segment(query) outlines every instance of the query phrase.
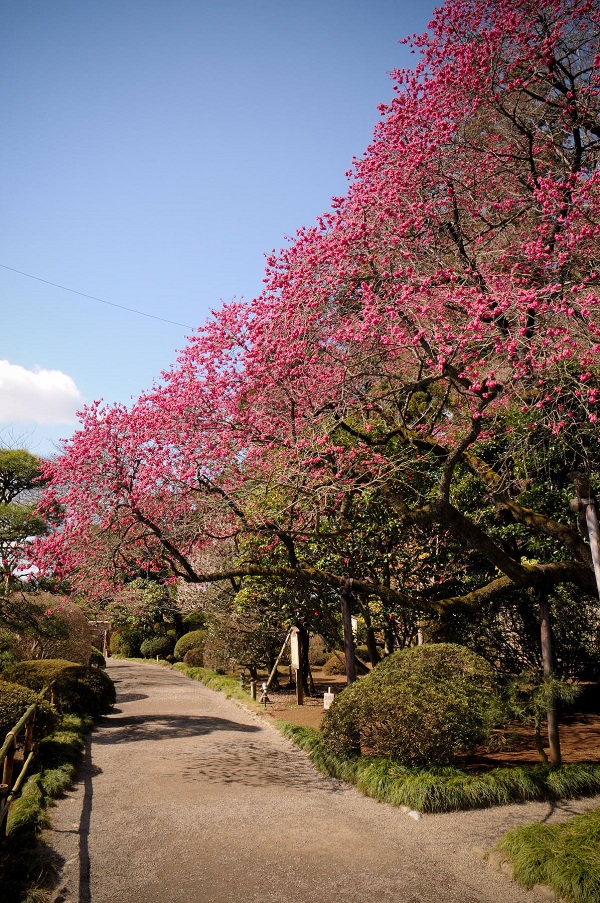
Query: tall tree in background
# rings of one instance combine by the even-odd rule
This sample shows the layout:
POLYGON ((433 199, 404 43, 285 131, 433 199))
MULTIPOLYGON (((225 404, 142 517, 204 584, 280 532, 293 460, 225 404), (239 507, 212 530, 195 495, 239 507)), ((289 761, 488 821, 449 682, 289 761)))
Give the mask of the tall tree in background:
POLYGON ((251 303, 227 305, 191 341, 162 383, 131 408, 92 406, 62 457, 48 468, 48 503, 65 506, 64 527, 41 545, 39 560, 71 572, 79 583, 103 592, 98 572, 109 586, 149 566, 190 582, 239 581, 251 575, 324 586, 365 600, 376 596, 396 611, 469 612, 526 590, 545 598, 556 586, 572 585, 587 599, 596 594, 589 547, 564 512, 537 503, 527 473, 528 435, 564 436, 568 469, 595 470, 598 457, 588 438, 598 410, 600 330, 598 261, 600 257, 600 11, 595 0, 447 0, 414 46, 421 58, 415 70, 395 72, 396 97, 382 112, 371 146, 355 164, 348 194, 334 200, 333 210, 268 261, 265 292, 251 303), (348 545, 370 498, 390 509, 397 521, 395 546, 385 552, 390 561, 408 547, 419 562, 435 548, 429 576, 419 579, 407 568, 392 578, 361 554, 322 556, 323 543, 348 545), (461 579, 441 579, 452 548, 461 579), (510 440, 520 415, 521 423, 519 444, 510 440), (498 524, 519 526, 510 536, 498 524))

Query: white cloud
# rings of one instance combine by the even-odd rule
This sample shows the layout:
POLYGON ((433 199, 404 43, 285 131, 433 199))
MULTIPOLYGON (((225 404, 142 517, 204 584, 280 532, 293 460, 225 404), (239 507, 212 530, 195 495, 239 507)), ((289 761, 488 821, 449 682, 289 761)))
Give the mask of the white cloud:
POLYGON ((72 377, 58 370, 48 370, 37 367, 31 370, 4 360, 0 360, 0 422, 36 422, 43 424, 71 423, 75 421, 75 412, 83 405, 83 397, 72 377))

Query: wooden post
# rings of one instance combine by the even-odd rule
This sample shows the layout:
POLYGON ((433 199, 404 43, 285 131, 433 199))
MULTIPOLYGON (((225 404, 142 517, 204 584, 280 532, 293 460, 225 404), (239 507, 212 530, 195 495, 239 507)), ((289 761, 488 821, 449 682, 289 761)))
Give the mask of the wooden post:
MULTIPOLYGON (((541 647, 544 678, 552 678, 554 672, 551 625, 550 618, 550 609, 547 590, 542 589, 539 596, 540 614, 541 647)), ((549 757, 551 764, 558 766, 561 764, 561 755, 557 703, 553 695, 549 695, 547 699, 547 717, 549 748, 550 753, 549 757)))
POLYGON ((256 701, 256 681, 251 679, 250 684, 250 695, 252 700, 256 701))
POLYGON ((351 589, 350 590, 351 582, 349 579, 346 584, 340 591, 344 645, 347 682, 349 686, 352 683, 356 682, 356 663, 354 638, 352 626, 350 603, 351 589))
POLYGON ((296 699, 299 706, 303 705, 304 701, 304 694, 302 676, 302 668, 295 668, 296 690, 296 699))
POLYGON ((303 705, 304 701, 304 692, 302 672, 302 650, 298 628, 294 627, 290 632, 291 666, 294 672, 296 688, 296 700, 298 705, 303 705))
POLYGON ((7 738, 12 735, 12 743, 11 743, 4 760, 2 784, 7 785, 11 788, 12 782, 12 777, 16 739, 14 734, 12 731, 7 734, 7 738))

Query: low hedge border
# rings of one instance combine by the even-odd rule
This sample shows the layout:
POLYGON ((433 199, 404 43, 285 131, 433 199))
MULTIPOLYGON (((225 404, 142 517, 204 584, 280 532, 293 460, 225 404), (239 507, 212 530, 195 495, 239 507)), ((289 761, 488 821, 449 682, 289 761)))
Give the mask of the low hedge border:
POLYGON ((469 774, 451 766, 442 766, 430 768, 408 768, 388 759, 365 756, 344 758, 331 755, 323 747, 318 729, 302 727, 280 720, 276 725, 286 737, 306 751, 316 768, 326 774, 355 785, 364 794, 397 807, 402 806, 425 813, 436 813, 504 805, 517 802, 569 799, 600 794, 600 766, 592 765, 566 764, 559 768, 541 765, 494 769, 480 774, 469 774))
POLYGON ((48 898, 50 891, 45 889, 51 882, 54 875, 51 853, 39 838, 40 832, 49 826, 48 810, 54 802, 74 781, 78 764, 82 758, 86 737, 92 727, 92 719, 68 713, 60 717, 57 729, 38 744, 35 761, 35 770, 26 781, 20 795, 11 806, 7 823, 7 837, 0 850, 0 903, 37 903, 48 898))
POLYGON ((538 884, 550 886, 558 897, 570 903, 596 903, 600 898, 600 807, 559 824, 547 824, 531 823, 512 829, 499 842, 496 849, 512 863, 515 880, 529 889, 538 884))

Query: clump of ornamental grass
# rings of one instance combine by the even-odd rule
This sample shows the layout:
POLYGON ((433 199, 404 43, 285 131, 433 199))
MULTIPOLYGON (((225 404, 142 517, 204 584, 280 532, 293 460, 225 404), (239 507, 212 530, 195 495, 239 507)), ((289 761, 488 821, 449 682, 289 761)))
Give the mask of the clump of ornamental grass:
POLYGON ((327 775, 353 784, 366 795, 394 806, 403 806, 423 812, 431 813, 482 808, 524 801, 566 799, 591 795, 600 792, 600 766, 571 764, 557 768, 541 765, 498 768, 480 773, 467 773, 451 765, 423 767, 406 766, 388 757, 362 756, 357 754, 335 755, 323 744, 321 732, 317 729, 303 727, 278 720, 277 725, 283 734, 307 752, 316 768, 327 775))
POLYGON ((596 809, 560 824, 529 824, 510 830, 499 842, 497 849, 510 860, 514 868, 514 878, 529 889, 536 884, 546 884, 551 886, 559 897, 571 903, 596 903, 600 898, 600 809, 596 809))

